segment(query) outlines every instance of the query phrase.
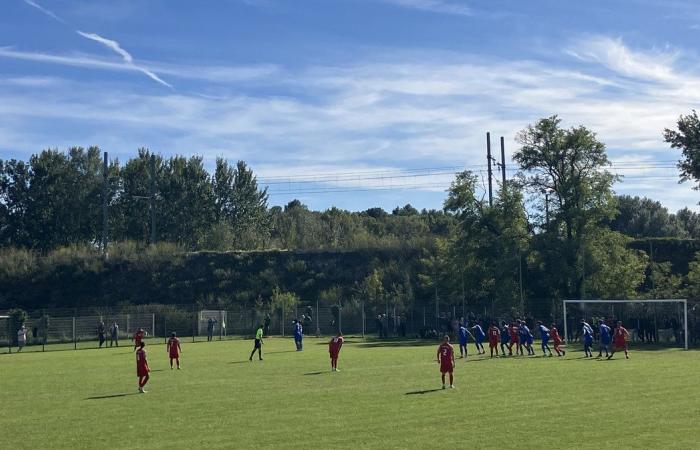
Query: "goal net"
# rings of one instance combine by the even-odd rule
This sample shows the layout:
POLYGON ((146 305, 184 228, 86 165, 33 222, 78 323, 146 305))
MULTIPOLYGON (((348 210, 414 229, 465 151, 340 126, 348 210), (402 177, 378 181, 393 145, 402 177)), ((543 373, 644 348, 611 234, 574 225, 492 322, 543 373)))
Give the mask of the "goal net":
POLYGON ((624 299, 620 300, 563 300, 564 333, 569 343, 580 342, 582 330, 581 321, 584 320, 597 330, 597 326, 603 319, 612 329, 617 321, 621 321, 630 334, 631 342, 680 347, 688 350, 688 308, 686 299, 671 299, 633 300, 624 299))

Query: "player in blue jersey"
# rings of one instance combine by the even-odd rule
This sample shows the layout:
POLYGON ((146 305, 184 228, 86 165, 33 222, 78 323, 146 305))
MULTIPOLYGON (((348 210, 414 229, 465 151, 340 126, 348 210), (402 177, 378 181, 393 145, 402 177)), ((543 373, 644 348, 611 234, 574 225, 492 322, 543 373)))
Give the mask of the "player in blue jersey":
MULTIPOLYGON (((500 332, 500 344, 503 356, 507 355, 506 354, 506 349, 510 341, 510 336, 508 324, 504 320, 501 325, 500 332)), ((512 351, 509 347, 509 356, 512 356, 512 351)))
POLYGON ((584 347, 584 357, 593 357, 592 351, 594 336, 593 330, 590 324, 588 324, 583 318, 581 321, 583 339, 584 347))
POLYGON ((467 358, 468 352, 467 347, 468 339, 470 336, 472 340, 475 340, 474 336, 469 331, 464 324, 460 324, 458 330, 459 334, 460 356, 462 358, 467 358))
POLYGON ((475 345, 477 349, 478 354, 485 354, 485 350, 483 344, 484 338, 485 340, 486 335, 481 326, 477 322, 471 329, 474 333, 475 345))
POLYGON ((535 355, 534 349, 532 347, 533 341, 534 343, 534 338, 530 330, 527 326, 525 320, 520 320, 519 323, 520 341, 522 345, 528 350, 528 356, 535 355))
POLYGON ((294 339, 297 351, 302 351, 303 347, 303 330, 302 323, 297 319, 293 320, 294 328, 294 339))
POLYGON ((550 337, 550 330, 545 326, 544 326, 542 321, 538 321, 538 327, 540 332, 541 338, 541 346, 544 356, 547 356, 547 351, 549 358, 553 356, 548 344, 550 337))
POLYGON ((605 350, 605 356, 608 357, 610 348, 611 340, 611 331, 610 327, 606 325, 605 320, 601 319, 599 323, 599 351, 598 358, 602 357, 603 350, 605 350))

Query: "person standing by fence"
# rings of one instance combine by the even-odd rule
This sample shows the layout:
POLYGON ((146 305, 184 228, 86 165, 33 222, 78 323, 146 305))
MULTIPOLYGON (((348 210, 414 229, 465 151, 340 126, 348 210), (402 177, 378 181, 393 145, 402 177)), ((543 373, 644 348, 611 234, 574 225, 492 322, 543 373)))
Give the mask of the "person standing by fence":
POLYGON ((344 342, 342 335, 339 331, 336 336, 329 341, 329 352, 331 361, 332 371, 335 372, 339 371, 337 368, 337 363, 340 351, 344 342))
POLYGON ((293 323, 294 325, 294 339, 296 347, 296 351, 303 351, 303 330, 302 323, 298 319, 294 319, 293 323))
POLYGON ((27 340, 27 329, 23 324, 18 331, 17 334, 17 338, 18 352, 21 352, 24 346, 26 346, 27 340))
POLYGON ((103 321, 100 321, 97 328, 98 338, 99 344, 99 348, 103 348, 102 347, 106 340, 105 333, 105 325, 103 321))
POLYGON ((112 347, 115 343, 118 348, 119 346, 119 327, 117 323, 115 321, 110 328, 110 347, 112 347))
POLYGON ((167 343, 167 350, 169 354, 171 371, 173 368, 173 360, 175 360, 177 365, 177 369, 181 370, 179 358, 181 351, 180 340, 176 337, 176 333, 172 332, 170 337, 167 343))
POLYGON ((213 340, 213 334, 216 321, 217 323, 216 319, 210 318, 209 317, 207 324, 207 341, 209 342, 213 340))
POLYGON ((136 349, 141 346, 140 345, 147 334, 143 329, 144 328, 139 328, 137 332, 133 335, 134 346, 134 350, 138 350, 136 349))

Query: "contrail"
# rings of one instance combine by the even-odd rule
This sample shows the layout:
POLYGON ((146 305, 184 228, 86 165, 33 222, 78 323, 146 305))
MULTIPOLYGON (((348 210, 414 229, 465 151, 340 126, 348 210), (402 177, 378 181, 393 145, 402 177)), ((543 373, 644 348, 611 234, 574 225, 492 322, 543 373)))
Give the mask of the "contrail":
POLYGON ((154 73, 148 69, 134 64, 132 55, 121 47, 117 41, 105 38, 95 33, 87 33, 77 30, 76 31, 77 33, 85 38, 95 41, 107 47, 122 57, 124 63, 138 70, 157 82, 172 89, 174 87, 163 80, 154 73))
MULTIPOLYGON (((99 43, 107 47, 122 57, 125 65, 144 74, 153 80, 173 90, 173 86, 162 79, 158 75, 146 68, 135 64, 132 55, 121 47, 117 41, 105 38, 95 33, 86 33, 79 30, 75 30, 77 34, 85 38, 99 43)), ((66 25, 70 25, 65 20, 51 11, 41 6, 33 0, 22 0, 27 4, 37 9, 52 18, 66 25)))
POLYGON ((25 3, 37 9, 43 13, 56 20, 64 24, 68 23, 63 19, 52 12, 51 11, 44 8, 32 0, 23 0, 25 3))

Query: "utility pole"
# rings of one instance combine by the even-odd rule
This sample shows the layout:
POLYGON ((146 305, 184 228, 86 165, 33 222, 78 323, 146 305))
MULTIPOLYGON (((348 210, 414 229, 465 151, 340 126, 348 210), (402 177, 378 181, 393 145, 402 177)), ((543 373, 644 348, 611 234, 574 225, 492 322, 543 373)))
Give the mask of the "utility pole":
POLYGON ((505 152, 504 137, 502 136, 500 138, 501 154, 501 158, 502 180, 502 189, 505 190, 506 182, 506 171, 505 156, 505 152))
POLYGON ((489 202, 489 206, 491 207, 493 206, 492 187, 492 164, 491 147, 490 132, 487 132, 487 149, 488 171, 488 186, 489 202))
POLYGON ((102 251, 104 257, 107 253, 108 235, 108 152, 104 152, 103 159, 103 174, 102 197, 102 251))
POLYGON ((150 206, 151 230, 150 244, 154 245, 156 241, 156 207, 155 203, 156 197, 156 162, 155 155, 151 153, 150 162, 150 206))

